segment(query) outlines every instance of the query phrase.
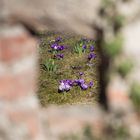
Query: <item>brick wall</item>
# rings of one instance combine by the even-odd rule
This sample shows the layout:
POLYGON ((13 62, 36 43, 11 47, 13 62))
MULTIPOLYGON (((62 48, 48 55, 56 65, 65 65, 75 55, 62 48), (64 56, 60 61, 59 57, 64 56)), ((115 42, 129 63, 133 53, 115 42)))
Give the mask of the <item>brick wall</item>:
POLYGON ((37 71, 36 64, 37 56, 36 52, 37 44, 37 40, 29 35, 29 33, 21 26, 11 26, 9 27, 4 27, 0 31, 0 111, 1 109, 0 122, 1 126, 0 130, 1 136, 0 134, 0 139, 15 140, 15 139, 20 140, 24 139, 29 140, 33 139, 34 140, 41 140, 41 130, 38 109, 38 103, 35 97, 36 85, 37 71))

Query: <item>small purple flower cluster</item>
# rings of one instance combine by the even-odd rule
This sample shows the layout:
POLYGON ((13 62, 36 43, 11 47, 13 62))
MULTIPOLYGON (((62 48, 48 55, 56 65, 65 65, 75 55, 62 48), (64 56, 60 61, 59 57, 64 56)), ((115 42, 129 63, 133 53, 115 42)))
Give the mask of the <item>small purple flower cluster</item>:
POLYGON ((93 45, 91 45, 90 48, 90 55, 89 53, 88 58, 89 62, 90 60, 94 60, 96 58, 96 54, 94 52, 95 50, 93 45))
POLYGON ((80 86, 81 89, 84 90, 88 89, 88 87, 91 88, 93 84, 93 82, 90 82, 88 86, 87 82, 86 84, 84 79, 79 79, 77 80, 61 80, 60 83, 59 87, 59 91, 63 92, 64 91, 68 91, 74 86, 80 86))
MULTIPOLYGON (((95 50, 93 45, 92 44, 89 48, 90 52, 94 52, 94 50, 95 50)), ((88 49, 87 48, 87 45, 83 45, 82 48, 84 50, 88 49)))
POLYGON ((93 52, 95 50, 93 45, 91 45, 90 48, 90 52, 93 52))
POLYGON ((56 54, 55 53, 54 58, 60 59, 59 60, 64 58, 64 54, 56 54))
POLYGON ((57 42, 59 42, 63 39, 59 37, 55 39, 55 43, 50 45, 50 48, 53 50, 50 52, 53 52, 53 58, 56 59, 56 58, 59 59, 59 60, 64 58, 64 54, 59 53, 59 52, 64 50, 65 48, 65 46, 57 44, 59 43, 57 42))
POLYGON ((83 45, 82 48, 85 49, 88 47, 85 45, 83 45))
POLYGON ((88 56, 88 60, 91 60, 96 58, 96 54, 94 53, 90 53, 88 56))
POLYGON ((64 50, 66 48, 63 46, 59 45, 56 43, 55 43, 50 46, 50 47, 55 50, 58 51, 64 50))
POLYGON ((90 52, 88 56, 88 60, 91 61, 89 60, 93 60, 97 57, 95 53, 94 54, 95 49, 93 45, 90 45, 88 48, 88 46, 84 44, 82 47, 82 51, 85 52, 86 52, 87 49, 89 49, 89 53, 90 52))

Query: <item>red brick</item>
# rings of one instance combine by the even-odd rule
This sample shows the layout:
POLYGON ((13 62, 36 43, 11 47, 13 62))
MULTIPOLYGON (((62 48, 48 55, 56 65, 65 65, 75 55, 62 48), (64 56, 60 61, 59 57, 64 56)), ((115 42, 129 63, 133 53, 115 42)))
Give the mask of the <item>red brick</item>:
POLYGON ((29 35, 22 33, 24 34, 16 35, 18 36, 8 37, 4 37, 0 38, 0 60, 4 62, 9 63, 13 62, 17 60, 19 60, 24 57, 32 54, 35 53, 36 49, 36 43, 35 39, 31 38, 29 35))
POLYGON ((19 124, 24 124, 24 126, 26 126, 29 131, 28 132, 31 138, 33 139, 37 138, 40 132, 41 132, 40 127, 39 118, 37 114, 37 110, 36 112, 34 111, 29 110, 31 111, 18 111, 20 110, 16 111, 17 110, 13 111, 12 109, 8 109, 10 110, 7 110, 7 115, 14 125, 15 122, 15 126, 17 123, 19 127, 21 125, 19 124))
POLYGON ((122 91, 113 90, 108 93, 108 98, 110 102, 116 102, 120 103, 118 102, 122 103, 126 103, 129 99, 127 95, 129 94, 123 93, 122 92, 122 91))
POLYGON ((30 92, 35 92, 36 85, 35 80, 36 82, 36 76, 34 71, 27 71, 16 75, 9 75, 11 74, 4 75, 0 77, 0 98, 3 99, 9 100, 13 99, 13 100, 23 96, 25 96, 30 92))

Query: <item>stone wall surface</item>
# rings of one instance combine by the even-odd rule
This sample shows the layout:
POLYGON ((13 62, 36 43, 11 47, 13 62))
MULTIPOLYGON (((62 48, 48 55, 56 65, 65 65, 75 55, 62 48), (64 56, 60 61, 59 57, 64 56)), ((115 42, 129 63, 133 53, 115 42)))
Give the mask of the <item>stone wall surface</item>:
POLYGON ((91 37, 95 37, 94 25, 104 28, 106 27, 106 22, 98 15, 101 4, 101 1, 95 1, 91 0, 87 1, 83 0, 33 0, 0 0, 0 76, 0 108, 1 112, 0 119, 0 140, 57 140, 62 139, 62 136, 71 133, 78 133, 87 126, 90 126, 95 135, 102 135, 102 132, 109 123, 113 123, 117 126, 122 124, 128 128, 132 137, 130 139, 138 137, 140 133, 139 122, 140 124, 139 117, 134 111, 131 103, 129 99, 130 88, 134 81, 140 83, 140 76, 139 72, 140 66, 139 55, 140 51, 139 47, 140 25, 140 15, 139 17, 140 9, 140 1, 136 0, 125 2, 117 1, 117 7, 120 13, 126 16, 126 21, 121 30, 124 39, 123 50, 121 55, 115 59, 117 63, 124 59, 131 59, 134 63, 134 67, 130 74, 126 79, 122 79, 119 74, 115 73, 111 76, 111 81, 108 88, 108 94, 109 104, 112 112, 107 113, 97 107, 87 106, 71 106, 59 107, 53 106, 46 109, 42 109, 39 104, 35 95, 36 89, 37 67, 36 63, 37 57, 37 45, 38 40, 29 33, 30 30, 54 29, 59 31, 66 30, 91 37), (114 113, 114 110, 123 110, 122 115, 114 113), (116 116, 122 116, 117 118, 116 116))
POLYGON ((91 0, 86 1, 84 0, 74 0, 76 1, 70 0, 58 0, 60 1, 54 0, 40 0, 42 1, 34 0, 30 1, 26 0, 2 0, 3 6, 1 15, 3 15, 3 20, 8 20, 12 22, 20 22, 31 27, 32 28, 37 29, 52 28, 52 29, 56 28, 60 31, 65 30, 73 31, 78 33, 83 34, 90 36, 92 36, 93 33, 92 28, 92 23, 97 20, 96 19, 98 9, 100 4, 100 0, 94 2, 91 0), (91 13, 93 14, 88 14, 91 13))

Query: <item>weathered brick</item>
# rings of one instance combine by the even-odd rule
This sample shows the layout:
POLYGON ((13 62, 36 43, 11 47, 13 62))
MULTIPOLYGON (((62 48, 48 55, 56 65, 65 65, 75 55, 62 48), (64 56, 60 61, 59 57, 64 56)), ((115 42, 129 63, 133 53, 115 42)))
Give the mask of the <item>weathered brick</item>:
POLYGON ((9 110, 7 113, 7 115, 12 122, 16 124, 15 125, 17 124, 23 126, 20 124, 24 124, 27 128, 29 137, 34 140, 35 139, 39 136, 37 135, 40 134, 41 129, 40 131, 39 119, 37 113, 37 111, 30 111, 32 110, 28 111, 27 110, 25 111, 15 111, 9 110))
POLYGON ((128 93, 120 89, 112 88, 110 88, 107 93, 108 101, 109 106, 112 111, 124 111, 124 112, 132 109, 131 103, 129 98, 128 93))
POLYGON ((22 108, 16 109, 10 106, 2 107, 4 108, 0 108, 1 110, 2 115, 0 117, 0 133, 1 131, 0 139, 9 140, 29 140, 44 140, 43 138, 41 125, 40 120, 40 116, 37 109, 33 110, 32 110, 29 108, 22 108))
POLYGON ((36 80, 35 71, 29 70, 31 71, 26 71, 16 75, 17 74, 12 75, 10 74, 6 74, 0 77, 0 98, 3 99, 9 100, 18 98, 24 96, 25 96, 30 93, 30 94, 35 92, 36 83, 35 82, 36 80))
POLYGON ((36 41, 27 34, 25 33, 21 34, 20 34, 16 36, 10 37, 6 36, 8 37, 0 37, 0 61, 7 63, 11 63, 22 58, 27 56, 30 55, 34 54, 36 50, 36 41))

